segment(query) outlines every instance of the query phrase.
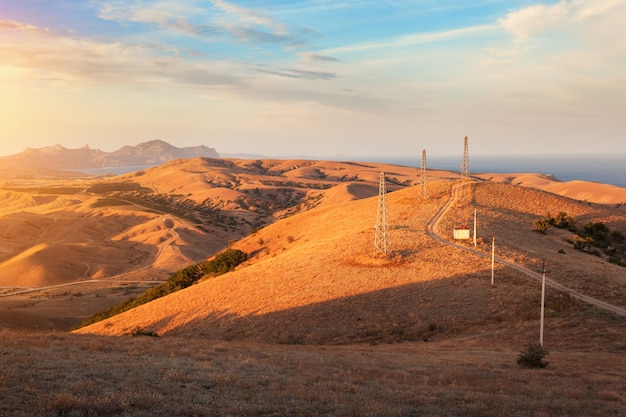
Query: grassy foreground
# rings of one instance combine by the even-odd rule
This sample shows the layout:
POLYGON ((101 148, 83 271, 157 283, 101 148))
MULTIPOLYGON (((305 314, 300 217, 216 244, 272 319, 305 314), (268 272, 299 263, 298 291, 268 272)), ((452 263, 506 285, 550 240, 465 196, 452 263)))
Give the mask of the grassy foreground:
POLYGON ((626 390, 626 353, 618 350, 550 351, 548 369, 531 370, 518 367, 515 362, 519 352, 496 346, 486 346, 470 337, 437 341, 395 344, 339 346, 307 346, 273 345, 175 338, 82 336, 62 333, 21 333, 13 331, 0 331, 0 416, 7 416, 397 416, 626 416, 626 402, 622 395, 626 390))

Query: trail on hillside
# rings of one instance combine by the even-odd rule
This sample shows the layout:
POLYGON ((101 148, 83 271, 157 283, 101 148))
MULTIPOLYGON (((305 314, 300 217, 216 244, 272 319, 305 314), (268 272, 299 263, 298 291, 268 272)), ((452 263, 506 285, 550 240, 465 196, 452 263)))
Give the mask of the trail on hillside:
MULTIPOLYGON (((442 243, 471 253, 486 258, 492 258, 490 254, 449 241, 439 234, 438 229, 440 221, 454 203, 458 200, 461 190, 472 183, 465 181, 455 185, 452 189, 450 198, 447 202, 433 217, 427 225, 426 230, 427 234, 432 238, 442 243)), ((546 284, 558 290, 566 293, 580 300, 604 310, 626 317, 626 309, 603 301, 581 293, 575 290, 565 286, 551 279, 546 277, 546 284)), ((500 257, 495 257, 495 261, 501 264, 515 269, 537 280, 542 280, 543 276, 539 273, 520 265, 500 257)))
POLYGON ((157 285, 166 281, 160 280, 116 280, 112 278, 107 278, 105 279, 93 279, 66 283, 48 286, 31 288, 23 289, 8 293, 0 294, 0 298, 26 294, 26 293, 30 293, 44 291, 66 287, 89 284, 100 283, 123 284, 153 284, 157 285))
MULTIPOLYGON (((100 283, 118 283, 122 284, 135 283, 153 284, 157 285, 166 281, 162 280, 120 280, 119 277, 128 276, 144 271, 148 272, 153 266, 153 264, 148 264, 129 271, 106 278, 96 279, 87 279, 60 284, 39 287, 20 289, 5 293, 0 294, 0 298, 22 295, 28 293, 37 292, 73 286, 100 283)), ((154 258, 155 261, 161 257, 166 249, 170 248, 177 252, 180 252, 174 243, 181 237, 176 229, 175 222, 169 229, 170 233, 170 237, 158 246, 158 251, 154 258)), ((84 275, 86 278, 90 268, 89 263, 82 262, 87 268, 84 275)), ((187 222, 181 221, 182 226, 187 222)), ((6 288, 15 288, 13 287, 3 287, 6 288)), ((183 267, 182 263, 179 267, 183 267)))

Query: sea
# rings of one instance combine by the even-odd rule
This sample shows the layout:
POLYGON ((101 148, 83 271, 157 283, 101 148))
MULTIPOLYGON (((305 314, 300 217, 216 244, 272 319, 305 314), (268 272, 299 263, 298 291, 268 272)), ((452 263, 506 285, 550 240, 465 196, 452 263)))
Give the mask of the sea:
MULTIPOLYGON (((561 181, 581 180, 609 184, 626 188, 626 154, 554 155, 541 155, 497 156, 493 155, 485 156, 474 156, 470 155, 469 161, 470 167, 470 173, 530 173, 549 174, 561 181)), ((462 163, 462 156, 427 156, 427 168, 454 171, 459 171, 462 163)), ((366 159, 373 162, 381 162, 414 167, 421 167, 421 154, 411 158, 406 156, 392 157, 371 157, 366 159)))
POLYGON ((132 172, 140 171, 156 165, 137 165, 135 166, 123 166, 107 167, 93 168, 81 169, 78 171, 91 175, 101 175, 105 176, 110 175, 120 175, 132 172))

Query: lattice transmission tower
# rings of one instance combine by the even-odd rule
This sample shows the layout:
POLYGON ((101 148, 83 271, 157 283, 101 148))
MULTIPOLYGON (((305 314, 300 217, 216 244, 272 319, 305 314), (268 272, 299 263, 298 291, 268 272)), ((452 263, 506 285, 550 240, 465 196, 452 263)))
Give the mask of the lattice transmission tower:
POLYGON ((471 177, 470 176, 469 151, 468 148, 468 140, 467 135, 464 140, 464 150, 463 161, 461 167, 461 176, 467 178, 471 177))
POLYGON ((422 199, 427 199, 429 198, 427 186, 426 162, 426 150, 422 150, 421 172, 421 183, 422 199))
POLYGON ((377 215, 377 220, 374 229, 375 238, 374 239, 374 246, 375 250, 386 256, 390 253, 390 241, 388 231, 389 228, 388 213, 387 194, 385 180, 385 175, 382 171, 380 174, 378 206, 377 215))

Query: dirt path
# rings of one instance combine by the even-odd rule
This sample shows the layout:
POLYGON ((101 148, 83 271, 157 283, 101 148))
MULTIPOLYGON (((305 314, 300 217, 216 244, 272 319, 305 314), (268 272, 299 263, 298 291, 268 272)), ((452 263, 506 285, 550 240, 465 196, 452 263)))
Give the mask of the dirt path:
MULTIPOLYGON (((136 274, 142 271, 148 271, 153 267, 153 263, 139 267, 139 268, 106 278, 96 279, 87 279, 55 285, 31 288, 25 288, 1 294, 0 298, 60 288, 81 285, 100 283, 138 283, 159 284, 165 282, 162 280, 145 281, 135 280, 122 280, 121 277, 132 274, 136 274)), ((158 251, 154 259, 155 261, 160 258, 168 247, 177 252, 179 251, 174 243, 181 237, 176 229, 181 226, 186 226, 185 220, 164 218, 164 220, 170 232, 170 237, 158 245, 158 251)), ((87 278, 90 270, 90 265, 86 262, 81 262, 86 266, 86 270, 82 277, 87 278)), ((186 265, 178 265, 182 268, 186 265)))
POLYGON ((49 286, 40 287, 23 289, 8 293, 4 294, 0 294, 0 298, 5 297, 9 297, 29 293, 43 291, 65 287, 89 284, 100 283, 105 283, 128 284, 132 283, 141 284, 159 284, 165 281, 152 281, 130 280, 117 280, 109 278, 107 279, 94 279, 67 283, 49 286))
MULTIPOLYGON (((439 234, 438 229, 439 223, 443 217, 458 198, 462 189, 470 185, 472 182, 463 182, 453 187, 451 197, 448 201, 435 215, 428 223, 426 229, 428 235, 432 238, 440 242, 485 258, 491 258, 491 255, 472 248, 457 244, 446 239, 439 234)), ((546 278, 546 284, 556 289, 567 293, 574 297, 604 310, 609 311, 621 316, 626 316, 626 309, 594 298, 567 287, 549 278, 546 278)), ((495 257, 495 261, 506 266, 516 269, 518 271, 538 280, 542 280, 542 274, 539 273, 500 257, 495 257)))

